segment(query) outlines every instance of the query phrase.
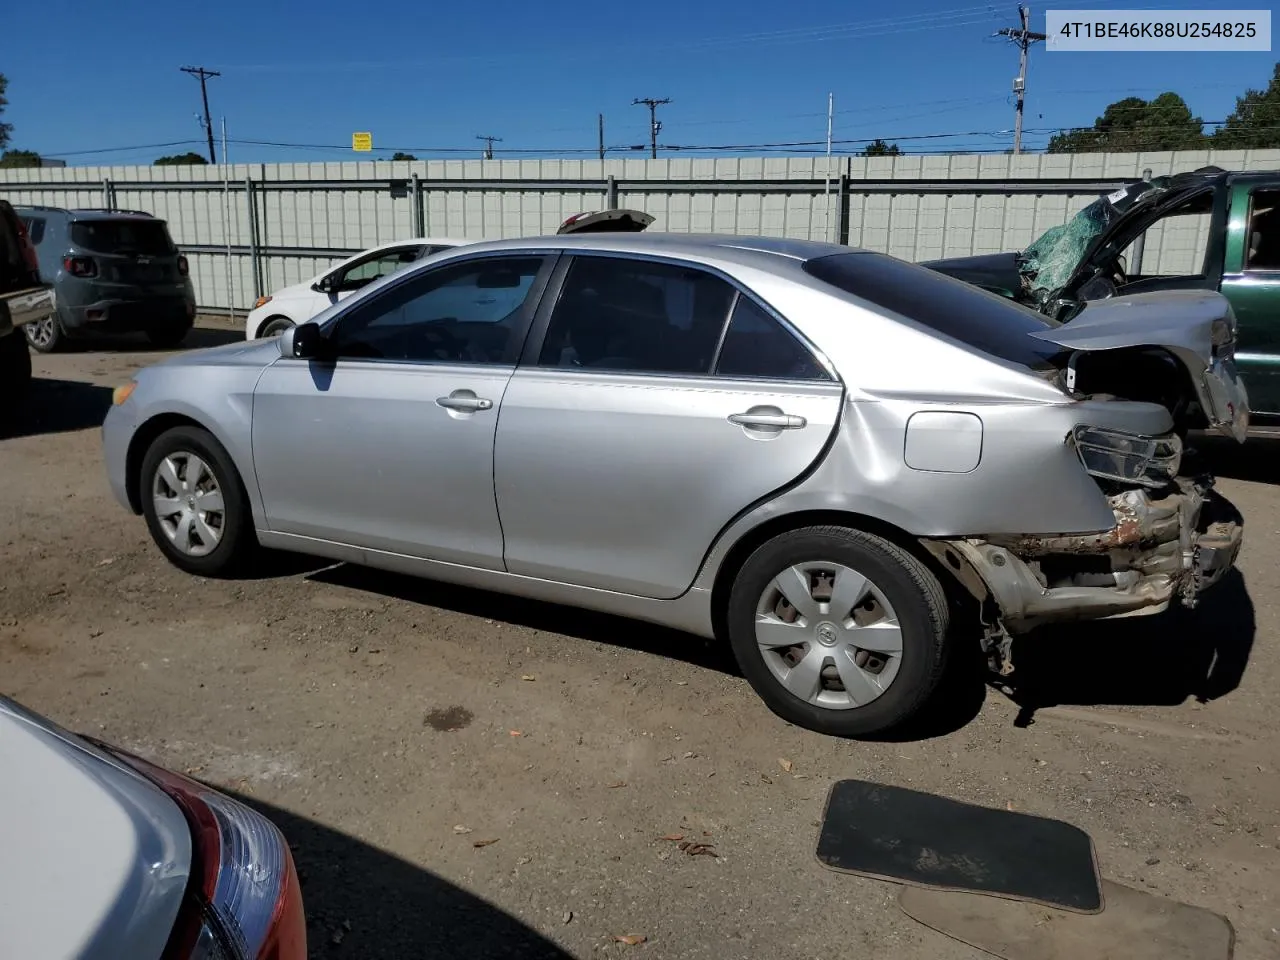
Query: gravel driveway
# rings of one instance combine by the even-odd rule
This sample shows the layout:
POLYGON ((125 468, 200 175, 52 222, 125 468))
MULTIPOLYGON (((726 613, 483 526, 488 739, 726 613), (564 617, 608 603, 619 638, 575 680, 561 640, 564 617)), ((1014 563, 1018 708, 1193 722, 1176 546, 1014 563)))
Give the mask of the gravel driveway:
MULTIPOLYGON (((686 635, 621 620, 301 558, 276 562, 258 578, 234 583, 196 579, 171 568, 149 541, 142 521, 119 510, 106 488, 97 429, 115 383, 162 355, 129 341, 36 359, 32 409, 0 443, 0 690, 71 728, 95 734, 259 803, 287 833, 302 871, 313 957, 438 958, 643 956, 681 958, 976 958, 984 955, 922 927, 897 910, 895 887, 821 869, 812 852, 828 787, 849 776, 929 790, 963 800, 1066 819, 1091 832, 1106 877, 1225 913, 1236 927, 1241 960, 1280 954, 1280 627, 1276 599, 1280 592, 1280 448, 1224 453, 1223 489, 1247 518, 1242 574, 1221 585, 1196 612, 1058 630, 1024 640, 1015 655, 1024 679, 1012 696, 964 676, 939 722, 895 743, 830 740, 783 724, 757 700, 725 652, 686 635), (714 855, 687 856, 676 836, 711 845, 714 855)), ((205 320, 190 340, 199 346, 241 336, 225 321, 205 320)))

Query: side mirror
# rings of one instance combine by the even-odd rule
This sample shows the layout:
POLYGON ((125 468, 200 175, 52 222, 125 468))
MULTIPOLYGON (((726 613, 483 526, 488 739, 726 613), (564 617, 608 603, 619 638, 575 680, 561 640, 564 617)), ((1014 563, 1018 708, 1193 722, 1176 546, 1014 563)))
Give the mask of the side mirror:
POLYGON ((334 273, 321 278, 311 285, 313 290, 320 293, 331 293, 335 292, 335 285, 337 277, 334 273))
POLYGON ((313 322, 307 322, 284 331, 279 338, 281 356, 308 360, 321 358, 323 351, 324 341, 319 325, 313 322))

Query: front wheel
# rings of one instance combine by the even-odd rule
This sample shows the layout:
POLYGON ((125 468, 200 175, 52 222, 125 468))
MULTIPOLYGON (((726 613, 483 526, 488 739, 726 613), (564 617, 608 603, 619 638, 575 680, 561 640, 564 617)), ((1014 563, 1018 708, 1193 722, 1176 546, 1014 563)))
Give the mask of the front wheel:
POLYGON ((901 725, 921 712, 941 682, 947 652, 948 608, 944 591, 934 574, 913 555, 881 537, 845 527, 822 526, 787 531, 762 545, 750 556, 736 576, 730 595, 727 621, 730 645, 747 680, 770 708, 786 721, 824 734, 853 737, 875 735, 901 725))
POLYGON ((168 559, 182 570, 202 576, 232 576, 245 566, 256 544, 248 499, 241 479, 228 454, 213 436, 199 427, 180 426, 162 433, 151 445, 142 461, 139 488, 144 516, 153 539, 168 559))
POLYGON ((287 317, 277 316, 269 319, 260 330, 259 337, 264 338, 275 337, 280 335, 287 330, 295 326, 294 322, 287 317))

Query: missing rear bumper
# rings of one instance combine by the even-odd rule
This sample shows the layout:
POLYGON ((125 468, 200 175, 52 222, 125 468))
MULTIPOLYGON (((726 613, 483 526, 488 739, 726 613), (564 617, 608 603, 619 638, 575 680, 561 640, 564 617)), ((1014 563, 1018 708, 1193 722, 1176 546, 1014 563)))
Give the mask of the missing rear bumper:
POLYGON ((927 547, 979 601, 994 604, 997 622, 989 625, 994 634, 1021 633, 1045 623, 1152 614, 1165 610, 1175 601, 1193 608, 1202 592, 1218 582, 1233 567, 1242 542, 1242 520, 1233 507, 1212 490, 1212 481, 1179 479, 1175 488, 1160 496, 1144 490, 1129 490, 1109 498, 1116 519, 1112 529, 1086 534, 1038 535, 922 541, 927 547))

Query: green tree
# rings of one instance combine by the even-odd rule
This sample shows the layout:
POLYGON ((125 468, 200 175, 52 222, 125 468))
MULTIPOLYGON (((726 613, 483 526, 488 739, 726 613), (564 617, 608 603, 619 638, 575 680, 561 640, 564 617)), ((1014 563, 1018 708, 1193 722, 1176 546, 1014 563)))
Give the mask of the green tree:
POLYGON ((1139 97, 1127 97, 1108 105, 1101 117, 1096 118, 1093 127, 1064 131, 1052 136, 1047 147, 1049 153, 1094 152, 1129 152, 1192 149, 1206 145, 1202 119, 1193 115, 1185 101, 1177 93, 1165 92, 1147 102, 1139 97))
POLYGON ((6 150, 0 156, 0 168, 37 167, 42 165, 41 157, 35 151, 19 150, 6 150))
POLYGON ((1274 67, 1272 79, 1265 90, 1248 89, 1236 102, 1236 106, 1223 125, 1212 135, 1212 146, 1216 148, 1235 149, 1249 149, 1272 148, 1280 146, 1280 62, 1274 67))
POLYGON ((396 151, 391 158, 392 161, 415 161, 419 158, 411 154, 404 152, 396 151))
MULTIPOLYGON (((0 148, 6 147, 10 140, 11 133, 13 128, 11 124, 0 122, 0 148)), ((0 74, 0 114, 3 114, 4 110, 8 103, 5 95, 7 88, 7 79, 4 74, 0 74)))
POLYGON ((857 153, 859 156, 870 157, 893 156, 901 155, 902 151, 896 143, 888 143, 878 138, 857 153))
POLYGON ((163 156, 154 161, 154 165, 207 165, 205 157, 200 154, 190 151, 183 154, 163 156))

